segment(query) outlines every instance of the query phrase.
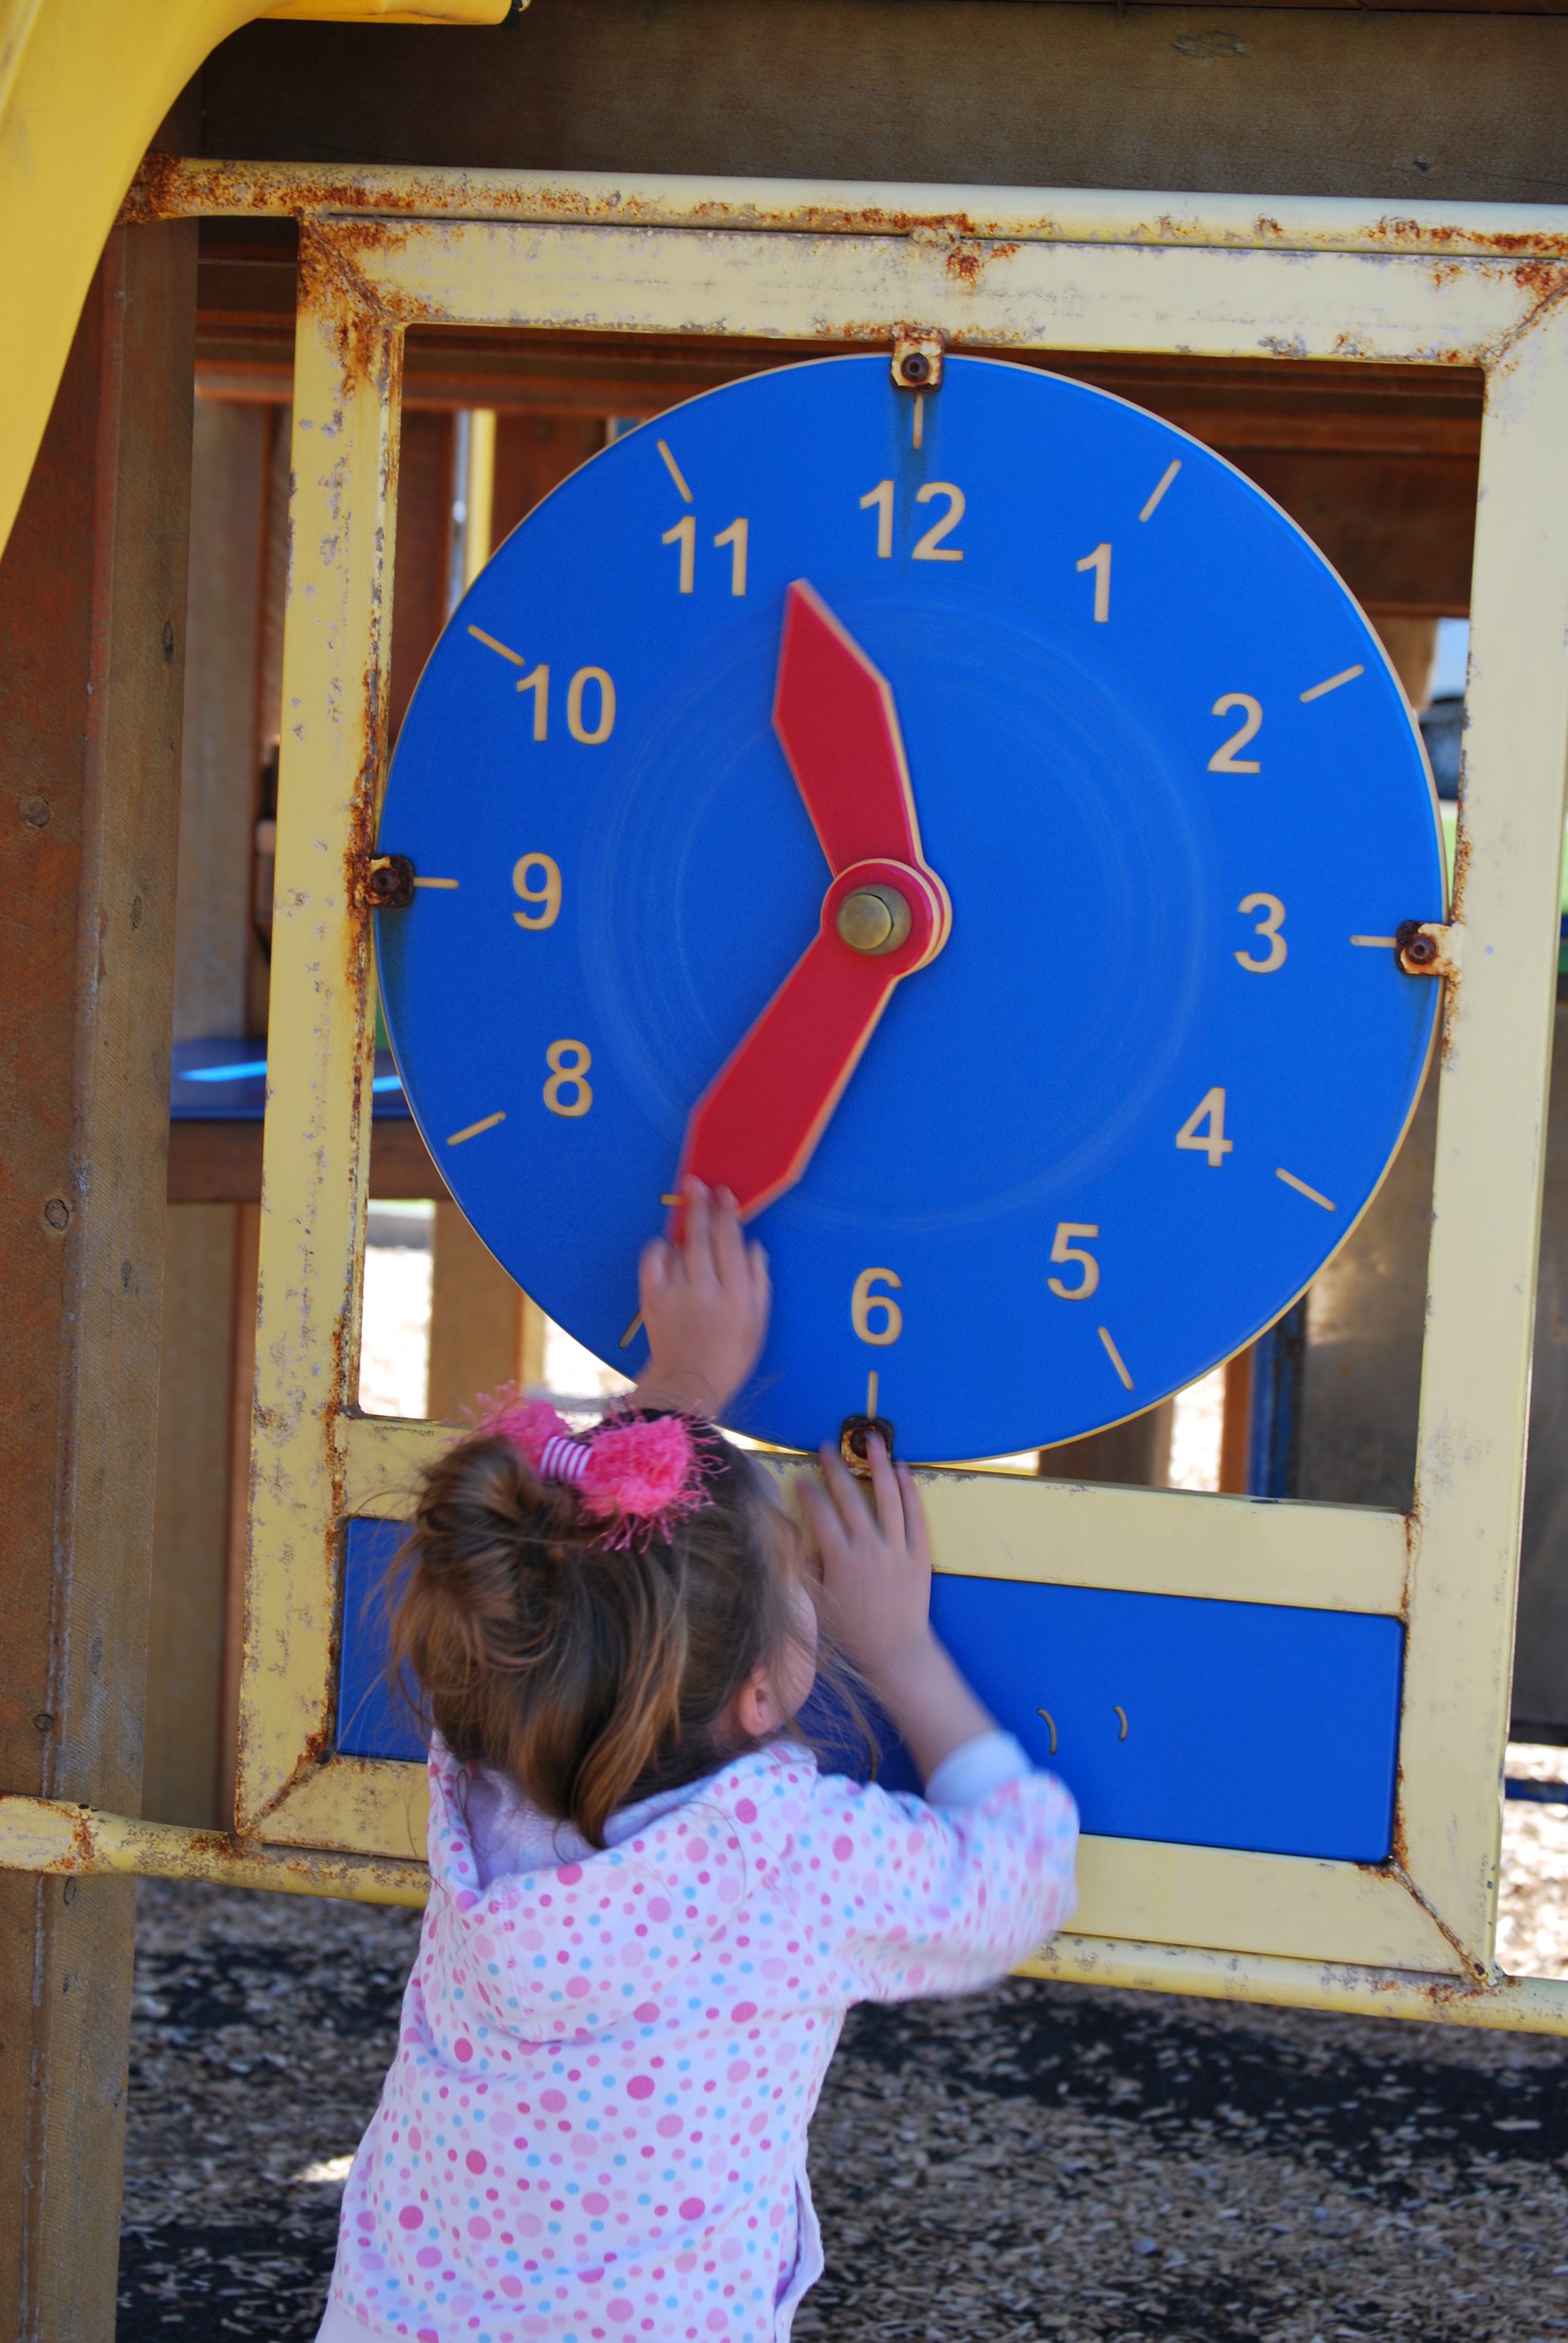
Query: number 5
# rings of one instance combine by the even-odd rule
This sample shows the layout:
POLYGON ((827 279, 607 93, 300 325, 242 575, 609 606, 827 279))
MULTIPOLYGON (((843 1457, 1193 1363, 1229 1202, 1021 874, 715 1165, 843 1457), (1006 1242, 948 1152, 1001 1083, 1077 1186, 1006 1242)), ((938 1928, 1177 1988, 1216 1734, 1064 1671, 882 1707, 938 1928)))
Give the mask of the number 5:
POLYGON ((1098 1224, 1058 1223, 1050 1256, 1052 1262, 1081 1264, 1083 1272, 1081 1281, 1071 1288, 1054 1276, 1048 1280, 1050 1290, 1060 1298, 1076 1301, 1087 1298, 1096 1291, 1100 1281, 1100 1267, 1093 1256, 1070 1241, 1078 1237, 1098 1238, 1098 1224))

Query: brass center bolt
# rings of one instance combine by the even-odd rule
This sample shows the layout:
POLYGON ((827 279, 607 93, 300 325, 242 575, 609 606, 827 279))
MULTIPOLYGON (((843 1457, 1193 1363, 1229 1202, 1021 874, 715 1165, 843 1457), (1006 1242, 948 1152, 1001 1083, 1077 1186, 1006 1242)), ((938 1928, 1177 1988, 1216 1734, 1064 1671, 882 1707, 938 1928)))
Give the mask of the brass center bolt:
POLYGON ((910 907, 904 897, 890 885, 879 885, 858 890, 845 898, 838 910, 836 923, 839 936, 849 949, 870 957, 895 951, 907 939, 912 923, 910 907))

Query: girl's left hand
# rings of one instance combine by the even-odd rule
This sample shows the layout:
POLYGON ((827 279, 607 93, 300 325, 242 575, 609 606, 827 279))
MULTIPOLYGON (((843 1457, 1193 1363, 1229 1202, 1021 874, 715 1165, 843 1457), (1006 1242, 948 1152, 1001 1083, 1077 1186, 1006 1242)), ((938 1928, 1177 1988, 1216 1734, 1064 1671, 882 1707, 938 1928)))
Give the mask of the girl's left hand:
POLYGON ((672 1408, 718 1418, 748 1379, 763 1345, 771 1302, 767 1255, 760 1244, 745 1241, 733 1196, 726 1190, 711 1192, 695 1179, 686 1185, 683 1241, 678 1247, 659 1237, 645 1247, 639 1265, 640 1299, 651 1356, 628 1399, 633 1406, 672 1408))

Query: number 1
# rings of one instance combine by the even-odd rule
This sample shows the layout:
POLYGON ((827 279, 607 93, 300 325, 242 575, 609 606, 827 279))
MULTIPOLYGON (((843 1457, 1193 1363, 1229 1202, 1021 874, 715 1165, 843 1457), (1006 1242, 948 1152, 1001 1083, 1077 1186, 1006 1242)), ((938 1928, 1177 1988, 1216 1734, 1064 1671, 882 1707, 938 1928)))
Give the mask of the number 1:
POLYGON ((717 548, 728 545, 732 548, 731 597, 742 598, 746 595, 749 533, 749 523, 746 518, 737 518, 726 530, 715 537, 714 544, 717 548))
POLYGON ((685 596, 694 592, 694 574, 696 524, 694 515, 689 514, 661 537, 661 543, 668 545, 678 542, 680 548, 678 577, 678 592, 685 596))
POLYGON ((894 508, 894 482, 886 478, 859 499, 859 506, 862 510, 876 507, 878 510, 877 557, 880 558, 891 558, 894 508))
POLYGON ((1093 552, 1079 560, 1076 565, 1079 573, 1092 569, 1095 574, 1093 620, 1097 623, 1108 623, 1110 613, 1111 546, 1108 541, 1098 546, 1093 552))

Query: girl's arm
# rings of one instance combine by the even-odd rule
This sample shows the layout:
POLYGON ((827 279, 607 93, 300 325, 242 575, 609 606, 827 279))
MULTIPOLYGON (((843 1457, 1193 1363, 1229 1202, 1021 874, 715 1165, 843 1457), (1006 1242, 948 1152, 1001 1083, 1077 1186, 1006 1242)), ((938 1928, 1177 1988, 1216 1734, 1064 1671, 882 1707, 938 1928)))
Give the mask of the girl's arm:
POLYGON ((830 1447, 822 1449, 823 1487, 804 1483, 800 1493, 814 1534, 829 1624, 851 1662, 863 1673, 903 1738, 925 1782, 957 1750, 997 1727, 930 1627, 931 1564, 926 1526, 918 1492, 908 1468, 891 1465, 881 1440, 873 1433, 868 1442, 873 1505, 869 1508, 857 1483, 830 1447))

